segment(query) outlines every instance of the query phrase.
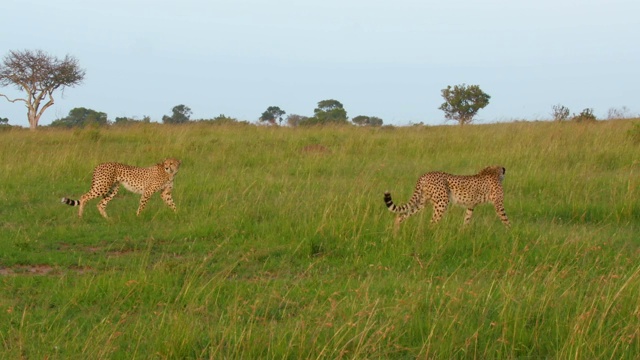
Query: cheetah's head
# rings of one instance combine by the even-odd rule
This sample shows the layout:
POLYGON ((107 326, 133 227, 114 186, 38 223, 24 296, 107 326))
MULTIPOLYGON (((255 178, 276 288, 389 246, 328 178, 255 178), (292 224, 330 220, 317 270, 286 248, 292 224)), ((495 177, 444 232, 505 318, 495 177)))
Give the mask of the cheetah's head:
POLYGON ((164 169, 165 172, 171 175, 173 175, 177 173, 181 163, 181 161, 173 158, 168 158, 163 161, 162 165, 164 169))
POLYGON ((479 175, 483 175, 496 176, 501 181, 503 180, 506 173, 506 169, 504 167, 500 166, 490 166, 481 170, 478 174, 479 175))

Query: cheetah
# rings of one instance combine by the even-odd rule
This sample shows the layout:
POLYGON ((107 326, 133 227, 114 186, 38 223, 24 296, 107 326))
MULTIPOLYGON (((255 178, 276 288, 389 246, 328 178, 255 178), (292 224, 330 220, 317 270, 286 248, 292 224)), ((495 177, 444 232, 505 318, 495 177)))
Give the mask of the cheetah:
POLYGON ((502 181, 507 170, 501 166, 489 166, 474 175, 454 175, 443 172, 431 172, 424 174, 419 178, 413 194, 408 203, 401 205, 394 204, 390 193, 385 191, 384 198, 385 204, 391 212, 398 214, 395 219, 395 230, 407 218, 422 209, 429 200, 433 205, 433 212, 431 223, 436 223, 440 221, 450 201, 467 208, 463 224, 469 224, 475 206, 482 203, 492 202, 497 214, 505 226, 509 227, 510 223, 504 210, 502 181))
POLYGON ((74 200, 64 197, 60 202, 72 206, 79 206, 78 216, 82 217, 85 204, 91 199, 102 196, 103 198, 97 206, 99 212, 104 218, 108 218, 105 208, 108 203, 118 192, 120 183, 129 191, 142 195, 136 215, 139 215, 146 205, 149 198, 155 193, 162 190, 161 196, 164 202, 175 212, 177 209, 172 198, 171 192, 173 187, 173 181, 181 163, 180 160, 169 158, 151 167, 143 168, 113 162, 103 163, 94 168, 91 189, 78 200, 74 200))

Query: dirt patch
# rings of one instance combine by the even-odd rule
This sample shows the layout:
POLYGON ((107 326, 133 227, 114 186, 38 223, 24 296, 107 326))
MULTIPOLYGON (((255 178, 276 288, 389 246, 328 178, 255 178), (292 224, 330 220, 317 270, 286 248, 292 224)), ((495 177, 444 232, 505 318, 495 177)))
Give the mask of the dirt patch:
MULTIPOLYGON (((50 265, 42 264, 38 265, 18 265, 10 267, 6 267, 0 268, 0 276, 19 276, 21 275, 26 276, 31 275, 35 276, 40 275, 50 275, 57 274, 61 273, 63 269, 54 267, 50 265)), ((93 270, 89 267, 72 266, 66 269, 77 273, 85 273, 93 270)))
POLYGON ((328 148, 322 145, 318 144, 310 144, 312 145, 307 145, 303 147, 301 151, 302 153, 311 154, 330 154, 331 150, 328 148))
POLYGON ((122 250, 115 250, 106 252, 106 255, 110 257, 119 257, 134 253, 136 251, 133 249, 124 249, 122 250))
POLYGON ((88 266, 70 266, 68 269, 68 270, 73 271, 80 274, 84 274, 92 271, 94 269, 88 266))
POLYGON ((0 275, 46 275, 51 273, 55 269, 49 265, 16 265, 16 266, 5 268, 0 268, 0 275))
POLYGON ((66 251, 70 250, 79 251, 85 252, 91 254, 104 253, 109 256, 122 256, 133 252, 137 250, 131 248, 127 248, 116 250, 109 250, 111 247, 107 245, 101 245, 101 244, 90 246, 84 246, 80 245, 76 246, 72 246, 64 243, 60 243, 58 250, 62 251, 66 251))

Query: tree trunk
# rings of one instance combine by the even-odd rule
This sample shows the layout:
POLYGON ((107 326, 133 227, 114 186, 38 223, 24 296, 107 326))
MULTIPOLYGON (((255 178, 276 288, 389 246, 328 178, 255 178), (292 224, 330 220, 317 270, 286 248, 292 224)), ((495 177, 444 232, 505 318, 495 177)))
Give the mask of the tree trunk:
POLYGON ((52 90, 48 93, 49 101, 38 111, 40 107, 41 102, 47 94, 45 91, 41 92, 36 98, 32 100, 30 96, 31 102, 27 102, 28 112, 28 118, 30 126, 30 130, 36 130, 40 119, 45 110, 54 104, 54 100, 52 96, 52 90))
POLYGON ((36 130, 38 124, 39 118, 39 117, 36 112, 32 107, 29 107, 28 112, 28 118, 30 130, 36 130))

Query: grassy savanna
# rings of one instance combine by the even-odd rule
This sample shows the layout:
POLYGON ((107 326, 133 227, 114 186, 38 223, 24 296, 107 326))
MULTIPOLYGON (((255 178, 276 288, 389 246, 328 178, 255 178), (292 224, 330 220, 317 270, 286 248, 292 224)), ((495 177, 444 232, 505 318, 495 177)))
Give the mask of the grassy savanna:
POLYGON ((589 124, 536 122, 465 126, 389 128, 272 128, 248 126, 166 125, 76 130, 10 131, 0 133, 0 200, 0 358, 35 359, 400 358, 535 358, 632 359, 640 357, 640 146, 635 142, 633 121, 608 121, 589 124), (429 225, 430 208, 408 219, 394 237, 393 216, 383 204, 383 192, 388 189, 399 204, 408 200, 420 173, 437 170, 469 175, 492 163, 506 166, 505 207, 513 227, 505 229, 489 204, 477 208, 470 227, 461 227, 465 209, 451 206, 440 224, 429 225), (122 190, 107 208, 110 220, 101 218, 92 200, 79 220, 76 209, 59 203, 63 195, 76 199, 89 189, 93 167, 110 160, 147 167, 169 156, 182 159, 173 194, 179 211, 175 215, 155 194, 139 218, 135 214, 140 196, 122 190))

